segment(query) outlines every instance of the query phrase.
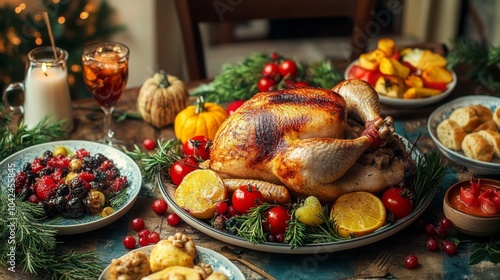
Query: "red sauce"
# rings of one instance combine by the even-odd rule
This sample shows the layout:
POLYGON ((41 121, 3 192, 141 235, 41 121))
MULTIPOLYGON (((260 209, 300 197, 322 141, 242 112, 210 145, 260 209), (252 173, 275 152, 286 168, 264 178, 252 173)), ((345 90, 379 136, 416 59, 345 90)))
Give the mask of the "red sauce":
MULTIPOLYGON (((471 207, 462 201, 460 197, 460 192, 461 188, 456 188, 451 192, 449 194, 449 201, 453 208, 458 210, 462 212, 478 216, 493 216, 488 214, 487 214, 482 210, 480 206, 475 207, 471 207)), ((495 186, 482 183, 481 182, 481 187, 482 191, 484 191, 490 188, 495 188, 495 186)), ((470 185, 466 185, 465 188, 470 188, 470 185)))

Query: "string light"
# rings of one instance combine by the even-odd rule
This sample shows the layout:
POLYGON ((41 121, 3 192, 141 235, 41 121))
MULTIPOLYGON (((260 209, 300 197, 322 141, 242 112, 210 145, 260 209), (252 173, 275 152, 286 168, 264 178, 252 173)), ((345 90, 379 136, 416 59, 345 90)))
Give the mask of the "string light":
POLYGON ((66 20, 64 16, 60 16, 57 20, 59 24, 64 24, 66 20))
POLYGON ((37 45, 41 45, 43 42, 42 38, 36 38, 35 41, 36 46, 37 45))
POLYGON ((84 11, 80 13, 80 18, 84 20, 88 18, 89 17, 89 13, 85 11, 84 11))

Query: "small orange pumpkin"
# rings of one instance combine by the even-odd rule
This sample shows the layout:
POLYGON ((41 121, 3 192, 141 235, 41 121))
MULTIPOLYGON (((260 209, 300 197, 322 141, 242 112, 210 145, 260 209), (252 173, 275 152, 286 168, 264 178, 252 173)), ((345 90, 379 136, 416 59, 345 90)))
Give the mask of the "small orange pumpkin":
POLYGON ((226 110, 221 106, 217 104, 209 102, 205 103, 203 97, 198 97, 195 105, 190 105, 183 110, 176 116, 174 124, 174 131, 177 138, 184 144, 188 140, 194 136, 203 135, 212 140, 213 140, 218 129, 223 122, 228 117, 226 110))

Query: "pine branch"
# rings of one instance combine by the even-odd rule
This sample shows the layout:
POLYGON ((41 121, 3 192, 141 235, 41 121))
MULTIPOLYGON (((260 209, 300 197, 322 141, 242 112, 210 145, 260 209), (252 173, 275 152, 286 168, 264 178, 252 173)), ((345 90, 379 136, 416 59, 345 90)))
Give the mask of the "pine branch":
POLYGON ((1 239, 5 241, 0 246, 1 257, 0 255, 0 262, 4 267, 10 266, 9 258, 6 252, 10 252, 11 245, 15 247, 16 267, 20 267, 23 272, 30 273, 36 275, 44 275, 52 277, 52 279, 96 279, 102 270, 97 257, 94 252, 81 253, 71 252, 67 254, 63 254, 57 251, 56 230, 48 225, 39 223, 40 219, 45 213, 42 207, 36 204, 25 202, 18 198, 13 199, 7 192, 8 187, 2 186, 0 193, 0 212, 2 216, 7 222, 0 224, 0 233, 1 239))
POLYGON ((165 142, 162 140, 158 140, 157 146, 157 150, 153 152, 143 152, 136 144, 133 151, 129 151, 124 148, 124 152, 130 157, 135 160, 140 168, 143 175, 143 180, 146 182, 152 182, 157 174, 159 172, 163 172, 165 176, 167 173, 162 171, 168 170, 173 163, 181 158, 180 142, 176 139, 170 139, 165 142))
POLYGON ((57 139, 61 139, 67 137, 67 134, 64 127, 64 121, 52 122, 48 116, 46 116, 34 127, 29 130, 23 121, 15 130, 11 130, 6 124, 0 132, 0 161, 12 154, 27 147, 29 147, 38 144, 49 142, 57 139))

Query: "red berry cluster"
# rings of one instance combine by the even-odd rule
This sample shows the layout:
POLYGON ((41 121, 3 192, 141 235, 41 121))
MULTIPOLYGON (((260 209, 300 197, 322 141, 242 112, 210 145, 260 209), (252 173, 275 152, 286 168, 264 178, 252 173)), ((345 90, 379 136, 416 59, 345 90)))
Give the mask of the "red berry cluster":
MULTIPOLYGON (((161 228, 162 223, 158 226, 152 231, 146 228, 145 221, 141 218, 136 218, 132 220, 131 225, 132 227, 137 233, 138 242, 140 246, 145 246, 158 243, 160 239, 160 232, 156 231, 156 229, 161 228)), ((166 214, 168 206, 165 200, 161 199, 156 199, 152 204, 152 210, 157 214, 162 216, 166 214)), ((137 238, 131 235, 128 235, 123 238, 123 245, 128 249, 133 249, 137 244, 137 238)), ((180 219, 178 215, 174 213, 171 213, 166 216, 167 223, 172 226, 175 226, 179 223, 180 219)))
POLYGON ((454 255, 457 251, 457 244, 451 240, 447 240, 447 232, 453 225, 451 221, 446 218, 440 219, 439 225, 435 226, 434 224, 429 223, 425 224, 424 228, 424 232, 429 238, 426 244, 427 249, 433 252, 439 250, 439 240, 441 240, 441 247, 444 252, 448 255, 454 255))
POLYGON ((66 218, 76 218, 86 213, 96 214, 96 209, 91 208, 89 195, 90 191, 98 191, 111 198, 128 186, 128 178, 122 175, 111 159, 99 153, 92 156, 88 150, 82 148, 76 151, 74 155, 68 155, 64 147, 58 147, 54 151, 46 150, 42 156, 24 164, 22 171, 18 173, 14 179, 14 186, 17 194, 24 197, 26 201, 42 205, 47 216, 61 215, 66 218))
POLYGON ((281 88, 289 88, 294 87, 307 86, 307 82, 299 81, 297 75, 299 70, 297 64, 294 60, 288 59, 282 59, 277 53, 273 53, 271 56, 272 61, 265 64, 262 69, 262 76, 259 80, 257 85, 258 89, 262 92, 269 91, 281 88))

